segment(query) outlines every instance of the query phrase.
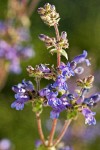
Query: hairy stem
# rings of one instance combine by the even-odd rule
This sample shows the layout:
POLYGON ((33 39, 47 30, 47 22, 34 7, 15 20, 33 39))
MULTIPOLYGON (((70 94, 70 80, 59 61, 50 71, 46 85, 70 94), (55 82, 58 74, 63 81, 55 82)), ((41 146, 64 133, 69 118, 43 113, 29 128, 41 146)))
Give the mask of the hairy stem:
POLYGON ((55 146, 60 142, 68 128, 71 122, 71 119, 67 121, 68 120, 66 120, 62 130, 60 134, 59 134, 57 138, 54 142, 53 145, 55 146))
MULTIPOLYGON (((53 140, 54 136, 57 123, 57 119, 54 119, 53 122, 52 127, 49 138, 48 145, 49 146, 51 146, 53 144, 53 140)), ((60 39, 59 30, 58 29, 58 25, 56 24, 54 25, 56 36, 57 41, 61 40, 60 39)), ((60 54, 59 50, 60 51, 59 47, 57 50, 57 67, 61 66, 60 65, 61 59, 60 54)))
POLYGON ((49 138, 48 145, 48 146, 52 146, 53 142, 53 139, 55 132, 57 121, 57 119, 54 119, 53 122, 52 127, 49 138))
POLYGON ((40 0, 32 0, 32 2, 30 4, 28 11, 28 15, 31 16, 31 15, 34 11, 36 7, 40 0))
POLYGON ((41 124, 41 120, 40 115, 36 113, 37 124, 38 126, 38 130, 40 137, 41 140, 44 146, 45 144, 46 146, 45 141, 44 134, 43 133, 41 124))
POLYGON ((40 78, 36 77, 38 78, 35 78, 37 89, 37 94, 40 89, 40 78))
MULTIPOLYGON (((40 137, 41 140, 43 145, 46 146, 45 141, 44 135, 42 129, 41 121, 40 114, 38 113, 36 113, 37 124, 38 126, 38 130, 40 137)), ((37 90, 37 94, 40 89, 40 79, 38 78, 36 78, 37 90)))
MULTIPOLYGON (((60 49, 58 46, 57 53, 57 67, 59 67, 61 62, 60 49)), ((60 37, 59 33, 58 26, 56 23, 54 26, 56 34, 57 42, 60 41, 60 37)))

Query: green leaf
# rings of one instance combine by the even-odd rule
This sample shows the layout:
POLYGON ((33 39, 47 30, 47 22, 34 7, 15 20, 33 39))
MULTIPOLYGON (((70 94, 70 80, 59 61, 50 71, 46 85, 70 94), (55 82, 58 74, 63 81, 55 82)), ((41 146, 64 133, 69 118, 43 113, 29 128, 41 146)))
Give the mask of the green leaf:
MULTIPOLYGON (((60 51, 61 56, 62 54, 68 61, 68 56, 66 51, 63 49, 61 50, 60 51)), ((57 49, 51 49, 50 52, 52 54, 57 53, 57 49)))
POLYGON ((57 53, 57 49, 51 49, 50 52, 53 56, 53 53, 57 53))
POLYGON ((63 55, 68 61, 68 56, 67 52, 63 49, 60 51, 61 55, 63 55))

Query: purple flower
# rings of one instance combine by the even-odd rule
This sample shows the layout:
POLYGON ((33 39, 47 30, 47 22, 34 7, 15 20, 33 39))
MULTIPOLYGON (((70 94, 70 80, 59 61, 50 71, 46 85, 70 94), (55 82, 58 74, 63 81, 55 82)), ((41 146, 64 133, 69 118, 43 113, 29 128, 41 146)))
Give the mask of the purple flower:
POLYGON ((58 118, 60 113, 61 112, 66 109, 67 106, 70 106, 68 99, 67 101, 67 96, 68 95, 64 94, 60 97, 58 97, 58 91, 55 91, 55 90, 52 85, 49 85, 49 86, 39 91, 39 95, 42 97, 46 97, 47 98, 47 102, 49 106, 53 108, 53 109, 50 114, 50 118, 55 119, 53 118, 58 118))
POLYGON ((56 120, 59 116, 60 112, 56 110, 52 110, 50 113, 50 117, 51 119, 55 119, 56 117, 56 120))
POLYGON ((84 114, 85 120, 85 124, 91 125, 95 125, 96 124, 96 120, 95 120, 94 116, 96 113, 91 111, 89 108, 83 108, 82 111, 83 116, 84 114))
POLYGON ((62 76, 69 78, 70 77, 75 75, 75 74, 69 62, 68 62, 66 66, 64 63, 61 63, 60 68, 59 66, 59 70, 61 71, 62 76))
POLYGON ((6 31, 7 27, 5 23, 2 21, 0 21, 0 34, 1 34, 6 31))
POLYGON ((20 60, 18 58, 14 58, 16 59, 12 60, 10 65, 9 70, 14 73, 19 74, 21 71, 20 60))
POLYGON ((34 91, 34 87, 31 81, 27 81, 23 80, 21 84, 20 82, 19 84, 12 87, 12 90, 16 93, 15 96, 16 101, 14 101, 11 105, 11 107, 16 109, 17 110, 23 110, 24 106, 24 104, 28 101, 32 99, 31 93, 34 91))
POLYGON ((44 64, 40 64, 38 69, 43 73, 50 73, 50 69, 45 65, 44 64))
POLYGON ((48 96, 48 101, 49 107, 50 105, 53 109, 50 114, 50 118, 55 119, 53 118, 58 118, 60 113, 61 112, 66 109, 67 106, 70 106, 69 101, 68 103, 67 96, 65 94, 59 98, 56 96, 59 94, 55 93, 50 93, 49 98, 48 96))
POLYGON ((42 144, 41 140, 36 140, 35 142, 35 146, 36 148, 40 147, 41 143, 42 144))
POLYGON ((46 97, 50 94, 50 90, 47 86, 46 88, 44 88, 39 91, 39 95, 42 97, 46 97))
POLYGON ((74 71, 75 73, 79 75, 83 73, 84 72, 84 68, 82 67, 77 67, 74 71))
POLYGON ((72 61, 70 64, 69 61, 66 65, 63 63, 62 62, 59 68, 60 71, 62 76, 66 77, 66 79, 72 77, 70 76, 75 76, 75 74, 79 74, 79 75, 83 73, 84 72, 84 68, 82 67, 75 67, 77 66, 76 62, 72 61))
POLYGON ((28 29, 26 28, 21 27, 17 29, 17 32, 20 38, 20 41, 29 41, 30 39, 30 34, 28 29))
POLYGON ((55 82, 53 83, 52 88, 54 88, 58 90, 59 91, 64 91, 62 90, 66 91, 68 90, 68 89, 66 81, 66 78, 63 76, 58 76, 55 82))
POLYGON ((92 97, 86 98, 84 99, 84 103, 88 105, 89 106, 93 106, 98 102, 100 101, 100 94, 98 93, 95 94, 91 96, 92 97))
POLYGON ((16 45, 13 47, 15 49, 17 57, 20 58, 21 57, 27 59, 28 58, 32 58, 30 57, 34 56, 34 52, 32 47, 28 46, 25 47, 20 44, 16 45))
POLYGON ((88 54, 86 50, 85 50, 82 52, 84 53, 77 56, 73 59, 73 63, 74 62, 77 64, 84 62, 86 62, 87 66, 90 66, 91 65, 89 60, 87 59, 86 58, 88 54))
POLYGON ((12 144, 10 140, 6 139, 2 139, 1 141, 0 139, 0 150, 11 150, 11 148, 12 144))

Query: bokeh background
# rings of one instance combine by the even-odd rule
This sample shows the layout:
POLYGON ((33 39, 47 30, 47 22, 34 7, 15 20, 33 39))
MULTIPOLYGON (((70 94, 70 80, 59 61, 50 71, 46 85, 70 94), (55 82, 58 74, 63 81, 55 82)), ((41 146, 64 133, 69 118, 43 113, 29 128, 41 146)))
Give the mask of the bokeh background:
MULTIPOLYGON (((22 72, 18 75, 10 73, 8 75, 6 83, 4 87, 0 93, 0 139, 6 138, 10 139, 15 146, 16 150, 34 150, 34 141, 39 138, 38 134, 35 116, 32 111, 32 108, 30 104, 27 105, 23 111, 18 111, 11 109, 10 105, 14 100, 14 94, 11 89, 12 86, 22 81, 22 79, 26 79, 30 80, 35 84, 32 78, 28 77, 28 74, 26 70, 26 66, 30 65, 34 66, 37 64, 43 63, 56 64, 56 56, 51 56, 48 52, 43 43, 38 39, 38 35, 42 33, 49 35, 55 36, 54 29, 47 26, 43 23, 39 16, 37 12, 37 8, 43 5, 48 2, 55 5, 61 17, 59 28, 60 31, 67 31, 69 43, 69 47, 68 51, 69 59, 70 60, 75 56, 81 53, 84 49, 87 50, 92 63, 91 68, 92 73, 96 76, 95 85, 98 92, 100 85, 100 0, 47 0, 40 0, 34 12, 31 16, 31 24, 30 29, 32 38, 31 43, 33 45, 35 53, 35 57, 34 57, 27 61, 21 61, 22 72)), ((65 140, 67 145, 73 145, 75 148, 75 150, 100 150, 100 134, 97 134, 92 140, 86 139, 86 141, 75 138, 70 142, 66 136, 65 140)), ((7 11, 7 6, 8 0, 0 0, 0 20, 5 20, 6 15, 7 11)), ((42 116, 42 125, 46 135, 48 134, 46 124, 49 117, 49 112, 46 108, 42 116)), ((72 126, 76 126, 75 128, 76 134, 81 131, 79 131, 80 126, 84 125, 84 120, 82 117, 81 121, 73 121, 77 124, 75 125, 72 122, 72 126)), ((94 109, 97 113, 96 118, 99 124, 100 118, 100 113, 99 108, 100 104, 94 109)), ((47 81, 43 80, 41 83, 41 87, 46 85, 47 81)), ((89 132, 97 129, 94 126, 89 132)), ((100 132, 100 124, 96 133, 100 132)), ((64 58, 63 61, 67 61, 64 58)), ((92 135, 89 136, 92 137, 92 135)))

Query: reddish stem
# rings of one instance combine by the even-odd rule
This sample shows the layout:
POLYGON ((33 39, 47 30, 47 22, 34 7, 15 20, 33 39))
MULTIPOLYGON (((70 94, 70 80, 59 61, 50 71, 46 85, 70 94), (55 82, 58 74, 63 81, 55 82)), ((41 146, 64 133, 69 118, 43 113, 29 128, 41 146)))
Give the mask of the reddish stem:
POLYGON ((37 123, 38 127, 38 131, 40 136, 40 138, 43 144, 46 145, 45 142, 44 134, 43 133, 41 123, 41 119, 39 114, 36 114, 37 123))
POLYGON ((55 132, 57 121, 57 119, 54 119, 53 122, 52 127, 49 138, 48 145, 48 146, 52 146, 53 142, 53 139, 55 132))
MULTIPOLYGON (((57 67, 59 67, 61 62, 60 49, 58 46, 57 53, 57 67)), ((56 23, 54 26, 56 34, 57 42, 61 41, 60 40, 60 36, 58 28, 58 25, 56 23)))
POLYGON ((55 146, 60 142, 68 128, 71 122, 71 119, 67 121, 65 121, 65 123, 61 132, 58 136, 56 140, 55 140, 53 145, 55 146))
MULTIPOLYGON (((52 127, 49 138, 48 145, 48 146, 52 146, 53 142, 53 140, 54 136, 57 123, 57 119, 54 119, 53 122, 52 127)), ((61 66, 60 65, 61 59, 60 54, 60 50, 58 46, 57 53, 57 67, 61 66)), ((56 24, 54 26, 56 35, 57 43, 60 39, 59 30, 58 29, 58 25, 56 24)))

